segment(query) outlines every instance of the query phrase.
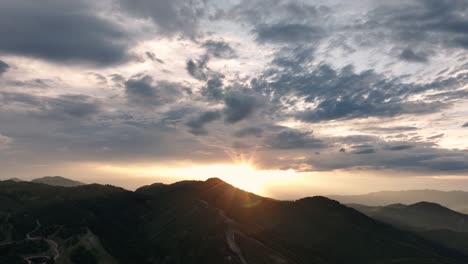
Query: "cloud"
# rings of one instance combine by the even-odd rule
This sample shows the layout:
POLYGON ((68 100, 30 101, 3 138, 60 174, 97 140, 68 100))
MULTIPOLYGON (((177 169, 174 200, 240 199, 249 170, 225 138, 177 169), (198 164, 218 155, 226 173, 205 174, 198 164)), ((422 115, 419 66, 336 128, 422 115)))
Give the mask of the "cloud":
POLYGON ((10 67, 7 63, 1 60, 0 61, 0 75, 1 75, 7 71, 10 67))
POLYGON ((145 54, 147 57, 149 59, 154 62, 158 62, 159 63, 164 64, 164 61, 160 60, 162 59, 157 58, 157 57, 153 52, 147 51, 146 50, 145 54))
POLYGON ((235 50, 230 46, 230 44, 222 40, 208 40, 203 43, 201 47, 205 48, 207 53, 217 58, 230 59, 236 58, 237 54, 235 50))
POLYGON ((338 159, 335 146, 344 142, 349 142, 349 138, 326 138, 322 141, 327 147, 321 149, 319 159, 312 153, 308 153, 304 159, 304 153, 300 152, 292 155, 283 154, 282 159, 267 159, 265 166, 281 166, 282 169, 295 169, 301 171, 321 171, 344 170, 375 170, 379 171, 388 170, 392 170, 405 173, 394 174, 404 176, 410 173, 416 173, 422 175, 440 174, 442 172, 450 174, 458 174, 468 172, 468 152, 465 150, 452 150, 434 147, 433 143, 420 143, 400 141, 401 142, 388 142, 375 138, 369 138, 370 142, 361 142, 365 144, 353 145, 349 146, 354 150, 349 152, 344 148, 339 148, 340 155, 338 159))
POLYGON ((208 131, 203 127, 207 124, 217 120, 221 118, 221 113, 218 111, 207 111, 192 119, 185 124, 190 128, 189 132, 195 135, 204 135, 208 134, 208 131))
POLYGON ((276 149, 318 149, 326 147, 325 142, 320 139, 314 137, 311 131, 304 132, 297 130, 291 129, 287 129, 275 134, 266 139, 266 144, 270 146, 271 148, 276 149))
POLYGON ((437 139, 444 137, 445 134, 443 133, 439 134, 432 136, 426 138, 430 140, 437 139))
POLYGON ((225 93, 225 91, 223 88, 223 82, 222 78, 218 76, 214 76, 214 77, 208 80, 205 87, 204 88, 201 93, 209 99, 212 100, 219 100, 223 98, 225 93))
POLYGON ((234 135, 237 137, 245 137, 250 136, 261 137, 264 131, 262 128, 256 127, 246 127, 235 132, 234 135))
MULTIPOLYGON (((368 37, 373 38, 378 38, 382 41, 386 38, 392 41, 395 45, 416 47, 433 51, 438 51, 445 50, 439 48, 441 44, 445 48, 460 48, 464 49, 468 48, 468 43, 466 33, 468 30, 468 18, 464 15, 468 10, 468 2, 461 0, 409 0, 411 1, 398 2, 398 4, 382 4, 367 14, 364 24, 358 26, 357 29, 365 29, 368 37)), ((419 55, 408 50, 403 56, 414 62, 424 62, 427 56, 419 55)))
POLYGON ((309 42, 314 41, 320 39, 325 35, 322 29, 313 26, 300 24, 264 24, 258 25, 255 29, 255 33, 257 36, 257 41, 263 43, 267 42, 276 43, 292 43, 309 42))
POLYGON ((446 91, 450 96, 466 83, 466 76, 451 77, 424 84, 401 82, 400 78, 390 78, 370 70, 356 73, 353 66, 346 66, 336 70, 326 63, 315 66, 296 64, 300 66, 290 71, 283 69, 272 64, 270 68, 265 71, 263 76, 254 82, 255 89, 271 95, 273 101, 291 102, 291 104, 297 104, 299 100, 304 103, 305 109, 292 113, 297 119, 306 122, 319 122, 329 120, 336 120, 373 117, 392 117, 407 114, 425 114, 437 112, 451 105, 451 100, 443 100, 424 96, 427 91, 446 91), (422 96, 417 100, 411 98, 418 94, 422 96), (293 101, 288 98, 295 98, 293 101))
POLYGON ((8 137, 4 135, 0 134, 0 150, 3 149, 7 148, 13 141, 12 138, 8 137))
POLYGON ((428 55, 424 53, 417 53, 415 52, 411 49, 404 49, 401 53, 399 57, 402 60, 410 62, 423 63, 428 62, 428 55))
POLYGON ((0 11, 0 35, 2 39, 0 46, 1 53, 34 57, 64 63, 86 63, 100 66, 125 62, 131 56, 127 52, 132 41, 132 33, 125 30, 115 23, 98 15, 98 9, 87 1, 79 1, 67 2, 52 0, 41 1, 13 0, 2 1, 2 7, 0 11))
POLYGON ((100 111, 100 107, 98 102, 92 98, 88 96, 82 95, 63 95, 57 98, 49 98, 44 101, 44 105, 43 107, 45 111, 41 114, 47 117, 66 118, 86 118, 92 116, 96 114, 100 111))
POLYGON ((207 77, 209 69, 207 68, 207 64, 209 60, 209 56, 205 55, 196 60, 189 59, 186 64, 186 69, 189 74, 196 79, 201 80, 207 80, 208 77, 207 77))
POLYGON ((193 0, 195 1, 175 0, 170 1, 162 0, 117 0, 120 4, 121 9, 131 15, 140 18, 149 19, 158 27, 159 33, 171 36, 178 34, 190 37, 196 37, 199 33, 198 31, 201 17, 205 16, 205 10, 206 8, 205 1, 193 0))
POLYGON ((155 82, 152 77, 148 75, 144 75, 139 77, 130 79, 125 82, 125 93, 129 102, 135 105, 145 107, 150 106, 155 107, 170 103, 176 101, 182 93, 182 88, 179 84, 166 81, 161 81, 155 82))
POLYGON ((318 46, 320 41, 324 39, 331 30, 328 26, 332 16, 331 8, 312 2, 282 0, 264 1, 266 0, 252 1, 243 0, 232 8, 221 14, 220 18, 231 20, 242 25, 246 25, 251 28, 250 32, 254 35, 255 40, 259 43, 264 44, 273 44, 278 47, 284 47, 298 45, 309 45, 318 46))
POLYGON ((66 94, 55 97, 35 96, 24 93, 14 93, 2 92, 0 95, 0 101, 6 106, 17 111, 24 111, 35 117, 42 119, 56 119, 60 120, 73 119, 83 119, 91 117, 100 112, 100 106, 98 101, 94 98, 89 96, 77 94, 66 94))
POLYGON ((464 124, 463 123, 462 127, 468 127, 468 122, 464 124))
POLYGON ((388 148, 389 150, 396 151, 404 150, 409 149, 415 147, 411 145, 395 145, 397 146, 392 146, 388 148))
POLYGON ((372 154, 376 152, 374 149, 360 149, 362 150, 357 150, 351 153, 354 154, 372 154))
POLYGON ((396 126, 392 127, 367 127, 362 130, 369 131, 376 133, 397 133, 409 131, 414 131, 418 130, 418 128, 413 126, 396 126))
POLYGON ((233 91, 235 92, 230 92, 226 94, 224 99, 225 107, 224 109, 225 121, 229 123, 235 123, 247 118, 251 116, 260 105, 260 102, 255 96, 244 93, 246 92, 237 91, 233 91))

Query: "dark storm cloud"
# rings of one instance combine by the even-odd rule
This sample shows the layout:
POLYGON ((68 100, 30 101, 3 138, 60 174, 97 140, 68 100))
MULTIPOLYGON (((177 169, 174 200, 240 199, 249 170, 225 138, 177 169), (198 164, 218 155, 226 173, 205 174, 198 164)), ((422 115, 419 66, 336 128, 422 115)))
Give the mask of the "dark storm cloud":
POLYGON ((312 132, 308 131, 309 132, 305 132, 298 130, 291 129, 287 129, 268 137, 265 143, 274 149, 314 149, 327 147, 324 141, 318 138, 314 137, 312 132))
POLYGON ((213 56, 218 58, 229 59, 236 58, 237 54, 235 50, 230 46, 230 44, 222 40, 208 40, 202 44, 202 47, 205 48, 207 53, 212 55, 213 56))
POLYGON ((1 60, 0 61, 0 75, 1 75, 7 71, 10 67, 7 63, 1 60))
POLYGON ((462 127, 468 127, 468 122, 464 124, 463 123, 462 127))
POLYGON ((52 0, 38 1, 16 0, 4 0, 0 9, 0 35, 2 39, 0 43, 0 52, 2 53, 28 56, 65 63, 89 63, 97 65, 105 65, 123 62, 129 58, 127 51, 130 43, 131 33, 124 30, 114 23, 104 19, 97 15, 96 7, 85 1, 68 2, 52 0))
POLYGON ((218 111, 207 111, 192 119, 185 124, 190 128, 189 132, 195 135, 207 135, 208 131, 206 130, 205 125, 221 118, 221 113, 218 111))
POLYGON ((165 81, 161 81, 155 82, 151 76, 145 75, 139 77, 130 79, 125 82, 125 91, 128 101, 133 104, 139 106, 151 106, 155 107, 176 101, 181 94, 183 89, 182 85, 165 81))
POLYGON ((324 35, 324 31, 320 28, 308 25, 300 24, 264 24, 258 25, 255 29, 255 33, 257 36, 257 41, 263 43, 267 42, 276 43, 291 43, 310 42, 321 39, 324 35))
POLYGON ((410 62, 423 63, 428 62, 428 55, 424 53, 417 53, 415 52, 411 49, 404 49, 401 53, 399 57, 402 60, 410 62))
POLYGON ((199 24, 200 18, 205 15, 205 1, 193 0, 195 1, 177 0, 168 1, 164 0, 115 0, 119 3, 122 10, 136 17, 141 18, 150 19, 158 26, 159 32, 171 36, 179 33, 191 37, 195 37, 198 33, 199 24))

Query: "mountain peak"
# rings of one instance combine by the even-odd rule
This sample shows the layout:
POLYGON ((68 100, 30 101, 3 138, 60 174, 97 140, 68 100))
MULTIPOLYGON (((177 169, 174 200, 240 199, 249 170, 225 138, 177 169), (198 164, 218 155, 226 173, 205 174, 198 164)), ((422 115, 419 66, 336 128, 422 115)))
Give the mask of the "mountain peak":
POLYGON ((207 183, 212 184, 218 184, 227 183, 219 178, 215 177, 212 178, 210 178, 204 181, 207 183))

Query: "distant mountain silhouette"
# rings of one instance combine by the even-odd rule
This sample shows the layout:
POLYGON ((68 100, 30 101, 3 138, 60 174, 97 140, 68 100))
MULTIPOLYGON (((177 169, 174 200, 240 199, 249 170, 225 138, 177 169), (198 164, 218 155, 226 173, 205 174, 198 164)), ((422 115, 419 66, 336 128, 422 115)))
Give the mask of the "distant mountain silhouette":
POLYGON ((353 204, 347 205, 371 217, 381 221, 389 223, 393 225, 422 230, 436 230, 443 229, 461 232, 468 232, 468 215, 463 214, 452 210, 435 203, 421 202, 410 205, 404 205, 400 204, 377 207, 373 207, 353 204))
POLYGON ((463 214, 449 209, 438 204, 426 202, 419 202, 419 203, 408 205, 397 204, 379 207, 373 207, 354 204, 348 205, 375 219, 395 226, 407 230, 415 232, 424 237, 433 241, 461 251, 468 255, 468 215, 463 214))
POLYGON ((85 185, 85 183, 68 179, 60 176, 47 176, 45 177, 39 178, 31 180, 31 182, 36 183, 40 183, 49 185, 54 186, 70 187, 74 187, 78 186, 85 185))
POLYGON ((7 179, 7 181, 20 182, 24 181, 18 178, 14 177, 14 178, 7 179))
POLYGON ((295 263, 339 264, 343 263, 380 264, 392 263, 407 264, 439 263, 454 264, 468 263, 468 257, 454 250, 368 217, 356 210, 324 197, 309 197, 295 201, 280 201, 259 196, 236 188, 217 178, 204 181, 184 181, 169 185, 157 184, 143 187, 134 192, 115 187, 95 184, 68 188, 25 182, 0 181, 0 263, 12 263, 31 256, 42 257, 58 263, 224 263, 244 264, 248 263, 282 264, 295 263))
POLYGON ((454 210, 460 211, 468 208, 468 192, 458 191, 449 191, 427 190, 410 190, 408 191, 383 191, 360 195, 335 195, 327 196, 346 204, 359 204, 371 206, 384 206, 397 203, 406 204, 412 204, 424 201, 436 203, 454 210))

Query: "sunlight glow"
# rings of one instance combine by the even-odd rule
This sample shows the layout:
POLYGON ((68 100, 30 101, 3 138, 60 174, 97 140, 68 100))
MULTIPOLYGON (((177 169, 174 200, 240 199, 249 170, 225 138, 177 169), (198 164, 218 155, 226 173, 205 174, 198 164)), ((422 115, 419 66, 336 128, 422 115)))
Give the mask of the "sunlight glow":
POLYGON ((262 195, 267 195, 268 186, 283 183, 297 174, 292 170, 258 170, 248 162, 233 164, 196 165, 190 165, 169 167, 153 166, 126 166, 104 165, 99 166, 99 170, 109 173, 125 175, 137 175, 141 177, 154 177, 165 183, 170 183, 185 180, 204 180, 215 177, 219 178, 237 187, 247 191, 262 195))

